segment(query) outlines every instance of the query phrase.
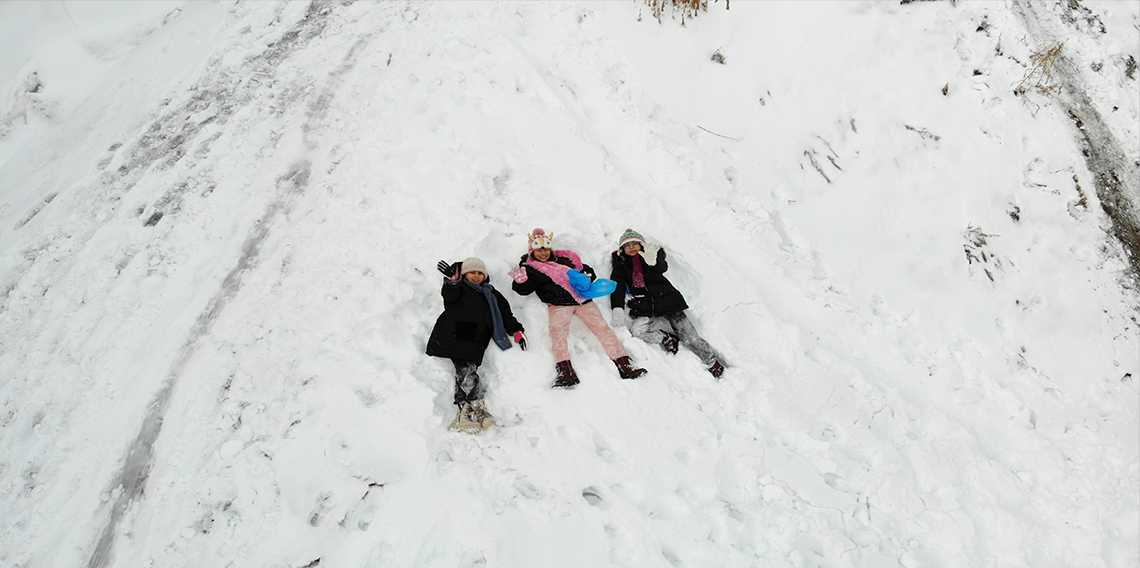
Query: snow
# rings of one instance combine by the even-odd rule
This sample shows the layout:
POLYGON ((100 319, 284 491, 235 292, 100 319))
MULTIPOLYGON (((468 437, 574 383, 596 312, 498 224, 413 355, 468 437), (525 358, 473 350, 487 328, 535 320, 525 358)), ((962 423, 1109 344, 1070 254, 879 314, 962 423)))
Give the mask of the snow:
MULTIPOLYGON (((1140 339, 1137 298, 1063 106, 1041 95, 1012 94, 1045 39, 1030 34, 1016 4, 989 2, 732 2, 685 21, 656 21, 636 2, 265 2, 0 2, 0 517, 0 564, 7 566, 867 566, 1140 566, 1140 339), (670 277, 690 303, 689 317, 731 366, 718 383, 686 349, 673 357, 616 329, 645 378, 623 382, 588 331, 574 324, 570 348, 582 385, 555 392, 544 305, 509 291, 508 274, 537 226, 603 273, 620 232, 631 226, 670 251, 670 277), (446 431, 453 416, 450 363, 422 354, 441 304, 435 262, 480 256, 528 332, 531 350, 490 351, 482 369, 497 426, 475 437, 446 431)), ((1084 1, 1105 32, 1086 19, 1066 23, 1062 5, 1038 5, 1079 65, 1087 93, 1133 164, 1140 158, 1140 93, 1125 61, 1140 57, 1140 4, 1084 1)))

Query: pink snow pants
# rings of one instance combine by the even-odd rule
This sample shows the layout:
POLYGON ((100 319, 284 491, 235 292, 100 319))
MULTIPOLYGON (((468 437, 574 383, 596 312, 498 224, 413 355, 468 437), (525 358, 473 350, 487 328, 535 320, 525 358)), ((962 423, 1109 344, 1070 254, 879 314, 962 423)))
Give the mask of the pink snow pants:
POLYGON ((570 359, 568 347, 568 337, 573 314, 577 316, 598 339, 601 343, 606 354, 612 361, 626 355, 617 337, 604 319, 596 303, 591 302, 586 304, 571 306, 548 306, 549 316, 549 327, 552 344, 552 352, 556 362, 566 361, 570 359))

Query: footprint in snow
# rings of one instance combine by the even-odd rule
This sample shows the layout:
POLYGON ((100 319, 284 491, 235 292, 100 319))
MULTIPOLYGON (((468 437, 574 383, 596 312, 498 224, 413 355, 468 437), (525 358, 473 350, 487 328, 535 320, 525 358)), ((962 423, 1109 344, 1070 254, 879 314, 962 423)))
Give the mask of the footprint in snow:
POLYGON ((611 505, 601 496, 601 492, 597 487, 591 486, 583 489, 582 494, 583 498, 591 505, 603 509, 609 509, 611 505))
POLYGON ((604 460, 610 463, 615 462, 615 452, 613 451, 612 444, 609 438, 603 434, 595 432, 593 438, 596 454, 604 460))
POLYGON ((308 518, 308 522, 311 526, 315 527, 319 525, 327 514, 330 508, 330 501, 332 496, 331 492, 325 492, 319 495, 316 505, 308 518))

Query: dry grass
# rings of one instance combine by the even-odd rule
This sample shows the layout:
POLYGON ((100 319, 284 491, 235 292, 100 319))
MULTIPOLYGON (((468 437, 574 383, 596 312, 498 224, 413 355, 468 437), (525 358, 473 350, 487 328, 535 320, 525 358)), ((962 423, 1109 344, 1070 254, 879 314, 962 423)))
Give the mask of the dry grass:
MULTIPOLYGON (((707 11, 708 7, 708 0, 644 0, 645 5, 649 7, 654 18, 661 22, 667 9, 671 9, 670 17, 676 17, 679 13, 681 20, 681 25, 685 25, 687 18, 696 17, 701 11, 707 11)), ((725 6, 728 10, 730 0, 725 0, 725 6)), ((720 0, 714 0, 715 3, 720 0)))
POLYGON ((1042 95, 1051 96, 1058 94, 1062 86, 1062 82, 1057 76, 1057 63, 1063 47, 1064 42, 1055 43, 1032 55, 1031 60, 1032 64, 1021 81, 1015 87, 1015 93, 1024 94, 1032 90, 1042 95))
POLYGON ((917 128, 904 124, 904 126, 907 130, 915 132, 925 139, 931 140, 935 142, 939 141, 941 137, 932 133, 925 129, 917 128))
POLYGON ((1079 198, 1074 204, 1075 206, 1080 208, 1084 210, 1088 208, 1088 199, 1082 188, 1076 175, 1072 177, 1079 198))
POLYGON ((994 273, 990 270, 991 266, 997 269, 1004 270, 1003 262, 987 250, 988 240, 999 235, 985 234, 980 227, 969 225, 964 234, 965 239, 964 250, 969 265, 979 264, 987 277, 991 282, 995 281, 994 273))

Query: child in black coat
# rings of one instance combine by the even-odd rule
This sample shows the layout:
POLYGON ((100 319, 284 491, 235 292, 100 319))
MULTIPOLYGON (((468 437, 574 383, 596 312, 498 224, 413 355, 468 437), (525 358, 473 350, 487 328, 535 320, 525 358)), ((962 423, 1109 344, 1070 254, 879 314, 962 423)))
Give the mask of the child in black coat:
POLYGON ((665 250, 657 245, 647 244, 642 235, 628 228, 619 239, 619 249, 611 255, 612 270, 610 278, 617 282, 617 288, 611 296, 611 307, 614 313, 613 322, 619 322, 625 319, 623 308, 628 307, 631 320, 629 326, 631 334, 649 343, 657 343, 670 354, 676 354, 680 345, 684 345, 699 357, 714 377, 719 378, 725 370, 723 359, 698 333, 683 311, 689 307, 681 294, 664 275, 668 268, 665 250))
POLYGON ((472 257, 460 263, 439 262, 437 268, 446 277, 441 291, 444 301, 444 311, 437 320, 428 341, 426 351, 428 355, 452 359, 455 369, 455 391, 454 400, 459 412, 448 428, 475 434, 494 424, 495 420, 486 409, 483 399, 484 389, 477 371, 489 343, 493 340, 500 349, 505 350, 511 348, 510 334, 524 351, 527 347, 522 325, 514 318, 509 304, 501 294, 490 285, 485 265, 480 259, 472 257))

